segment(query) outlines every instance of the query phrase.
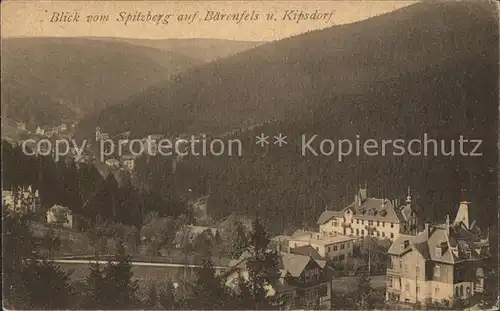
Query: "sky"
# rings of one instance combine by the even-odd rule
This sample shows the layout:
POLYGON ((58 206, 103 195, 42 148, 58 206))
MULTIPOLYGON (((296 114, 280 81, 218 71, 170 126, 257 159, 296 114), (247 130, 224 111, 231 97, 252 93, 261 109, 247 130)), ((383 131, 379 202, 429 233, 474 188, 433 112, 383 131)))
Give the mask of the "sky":
POLYGON ((1 38, 14 37, 59 37, 90 36, 162 39, 179 38, 213 38, 234 40, 267 41, 277 40, 311 30, 350 23, 395 10, 415 3, 415 1, 216 1, 75 1, 28 1, 2 1, 1 18, 1 38), (152 22, 130 22, 126 24, 122 21, 118 21, 121 11, 123 15, 148 14, 148 10, 153 14, 171 15, 167 24, 152 22), (249 13, 249 19, 252 12, 259 14, 259 20, 244 20, 239 23, 232 21, 206 21, 208 11, 230 14, 240 14, 249 13), (332 13, 330 20, 283 20, 283 17, 290 18, 293 14, 285 15, 288 11, 310 13, 317 11, 326 15, 332 13), (71 16, 78 12, 79 22, 51 22, 52 17, 63 12, 67 13, 71 16), (98 16, 108 16, 108 21, 87 22, 87 15, 98 16), (274 14, 274 18, 270 20, 266 19, 268 13, 274 14), (186 20, 178 21, 183 16, 186 20))

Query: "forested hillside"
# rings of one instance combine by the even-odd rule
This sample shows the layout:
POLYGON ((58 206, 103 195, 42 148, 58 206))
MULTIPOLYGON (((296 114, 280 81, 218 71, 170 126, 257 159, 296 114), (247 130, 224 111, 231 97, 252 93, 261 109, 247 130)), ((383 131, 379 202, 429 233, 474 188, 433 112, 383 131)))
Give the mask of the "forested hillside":
MULTIPOLYGON (((413 73, 424 76, 438 66, 454 66, 459 70, 465 60, 493 57, 491 65, 496 66, 498 24, 494 12, 494 7, 486 3, 456 2, 440 3, 421 3, 363 21, 311 32, 264 45, 186 72, 174 82, 166 81, 124 101, 122 105, 89 116, 80 123, 79 132, 90 134, 98 124, 110 133, 118 133, 130 130, 135 137, 150 133, 219 133, 268 121, 280 121, 307 113, 312 110, 333 114, 343 104, 332 102, 336 94, 361 94, 373 85, 383 83, 389 79, 397 79, 413 73)), ((354 118, 352 122, 364 122, 354 118)), ((408 105, 419 105, 413 101, 408 105)))

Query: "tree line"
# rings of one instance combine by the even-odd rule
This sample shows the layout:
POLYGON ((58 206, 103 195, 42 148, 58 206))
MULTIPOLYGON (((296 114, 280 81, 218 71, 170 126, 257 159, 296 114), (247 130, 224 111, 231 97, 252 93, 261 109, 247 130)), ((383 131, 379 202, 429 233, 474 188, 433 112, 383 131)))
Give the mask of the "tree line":
MULTIPOLYGON (((3 289, 5 306, 10 309, 59 309, 74 308, 97 309, 135 309, 139 308, 172 309, 277 309, 280 303, 266 296, 265 285, 276 281, 278 276, 277 253, 267 251, 269 238, 258 220, 254 224, 254 231, 249 234, 245 250, 252 254, 249 263, 250 275, 248 279, 240 278, 237 290, 230 290, 224 283, 222 278, 216 274, 210 252, 207 252, 194 282, 182 282, 181 288, 175 289, 171 280, 167 279, 163 287, 155 283, 149 287, 146 295, 140 295, 138 281, 133 278, 131 258, 127 253, 123 239, 117 239, 114 254, 106 264, 98 264, 99 256, 95 256, 95 261, 89 265, 89 273, 83 282, 71 282, 71 272, 65 272, 37 249, 38 240, 34 238, 28 223, 33 215, 15 213, 5 208, 2 213, 4 224, 3 229, 4 247, 9 250, 4 257, 4 284, 3 289)), ((58 247, 57 240, 47 234, 45 243, 58 247)))
MULTIPOLYGON (((67 207, 80 218, 79 222, 83 229, 92 227, 99 223, 110 222, 139 227, 143 224, 145 215, 154 212, 162 216, 171 216, 176 217, 183 214, 190 218, 190 214, 186 207, 186 202, 177 194, 175 186, 164 170, 155 170, 163 175, 141 175, 142 179, 138 187, 133 178, 123 171, 102 175, 94 163, 78 163, 68 158, 56 162, 49 156, 28 156, 23 153, 20 145, 13 145, 2 139, 2 151, 4 168, 3 177, 3 189, 8 190, 31 186, 33 190, 39 190, 42 215, 48 209, 55 204, 67 207)), ((139 168, 148 166, 145 159, 141 159, 137 161, 139 168)))

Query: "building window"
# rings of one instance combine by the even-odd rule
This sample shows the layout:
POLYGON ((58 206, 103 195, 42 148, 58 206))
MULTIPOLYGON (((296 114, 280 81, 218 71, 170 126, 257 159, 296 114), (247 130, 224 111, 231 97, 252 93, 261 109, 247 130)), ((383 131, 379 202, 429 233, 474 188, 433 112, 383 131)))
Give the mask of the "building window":
POLYGON ((387 286, 388 288, 392 288, 392 282, 393 284, 392 276, 388 276, 387 279, 387 286))
POLYGON ((418 264, 416 267, 416 272, 417 276, 418 276, 420 271, 420 267, 418 264))
POLYGON ((457 287, 455 287, 455 297, 459 297, 459 288, 457 287))
POLYGON ((380 237, 380 233, 381 232, 377 231, 377 237, 380 237))
POLYGON ((409 263, 405 262, 404 269, 405 272, 408 272, 408 264, 409 263))
POLYGON ((390 227, 393 228, 394 228, 394 223, 390 223, 390 227))
POLYGON ((385 232, 382 232, 382 237, 385 237, 385 232))
POLYGON ((359 229, 356 229, 356 235, 359 236, 359 229))
POLYGON ((335 222, 332 224, 336 227, 339 225, 337 224, 339 223, 335 222))
POLYGON ((463 297, 464 293, 463 289, 463 285, 460 285, 460 297, 463 297))
POLYGON ((372 226, 373 225, 373 221, 369 220, 371 221, 368 221, 368 225, 372 226))
POLYGON ((399 268, 402 269, 402 261, 400 258, 399 263, 399 268))
POLYGON ((341 250, 345 249, 345 245, 343 244, 341 244, 340 247, 341 250))
POLYGON ((364 236, 364 230, 362 228, 361 233, 361 235, 364 236))
POLYGON ((381 226, 380 225, 380 221, 377 221, 377 227, 381 226))
POLYGON ((385 227, 385 222, 382 222, 382 227, 385 227))
POLYGON ((340 261, 344 261, 345 257, 345 255, 340 255, 339 258, 340 261))
POLYGON ((471 295, 471 291, 470 287, 466 287, 466 292, 467 296, 470 296, 471 295))
POLYGON ((333 251, 337 251, 337 247, 338 249, 337 245, 334 245, 333 247, 333 251))
POLYGON ((328 254, 331 250, 329 245, 327 248, 327 249, 328 254))
POLYGON ((391 233, 390 236, 392 240, 394 237, 394 233, 391 233))
POLYGON ((356 223, 359 224, 359 219, 358 220, 357 218, 356 223))
POLYGON ((364 220, 361 220, 361 224, 363 225, 364 224, 364 220))
POLYGON ((435 266, 434 269, 434 276, 436 277, 440 277, 440 266, 435 266))

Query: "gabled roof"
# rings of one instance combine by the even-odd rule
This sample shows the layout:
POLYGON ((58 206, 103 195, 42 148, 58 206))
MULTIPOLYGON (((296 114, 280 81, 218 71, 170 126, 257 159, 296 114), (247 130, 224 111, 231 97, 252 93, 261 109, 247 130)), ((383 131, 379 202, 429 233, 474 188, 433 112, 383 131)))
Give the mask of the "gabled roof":
MULTIPOLYGON (((326 262, 321 260, 315 260, 308 256, 301 255, 285 252, 281 252, 279 255, 279 267, 281 276, 289 275, 293 277, 300 277, 301 274, 310 262, 312 262, 317 265, 321 268, 325 266, 326 262)), ((250 252, 245 251, 239 258, 235 260, 231 260, 229 264, 230 268, 225 274, 229 274, 233 271, 240 269, 246 269, 246 262, 251 256, 250 252)))
POLYGON ((354 202, 343 209, 338 211, 325 210, 318 219, 317 224, 323 224, 335 217, 342 217, 345 211, 349 209, 353 212, 355 218, 358 219, 390 222, 399 223, 403 222, 408 218, 412 211, 410 205, 405 209, 403 208, 404 212, 407 216, 403 214, 403 211, 395 207, 393 202, 389 200, 376 198, 365 198, 359 206, 354 202))
POLYGON ((402 249, 401 247, 404 243, 405 239, 409 241, 410 247, 414 242, 414 236, 402 234, 401 234, 397 236, 397 237, 394 241, 390 247, 388 251, 388 254, 396 255, 400 255, 406 251, 409 249, 402 249))
POLYGON ((302 246, 295 248, 290 248, 290 253, 298 255, 307 256, 308 256, 316 260, 323 260, 323 257, 310 245, 304 245, 306 246, 302 246))
POLYGON ((388 252, 389 254, 401 256, 409 249, 401 246, 405 240, 409 241, 411 248, 421 254, 423 258, 437 262, 442 262, 452 264, 464 260, 471 260, 486 255, 483 246, 486 246, 487 241, 481 239, 480 236, 460 225, 454 225, 439 224, 431 227, 421 232, 415 236, 403 235, 399 235, 397 239, 392 244, 388 252))
POLYGON ((308 256, 299 255, 283 252, 281 254, 281 263, 283 269, 288 271, 292 277, 299 277, 306 267, 311 261, 317 264, 317 262, 308 256))
POLYGON ((320 216, 317 221, 317 224, 323 224, 325 223, 334 217, 342 217, 343 215, 343 210, 341 211, 337 211, 325 210, 320 216))

